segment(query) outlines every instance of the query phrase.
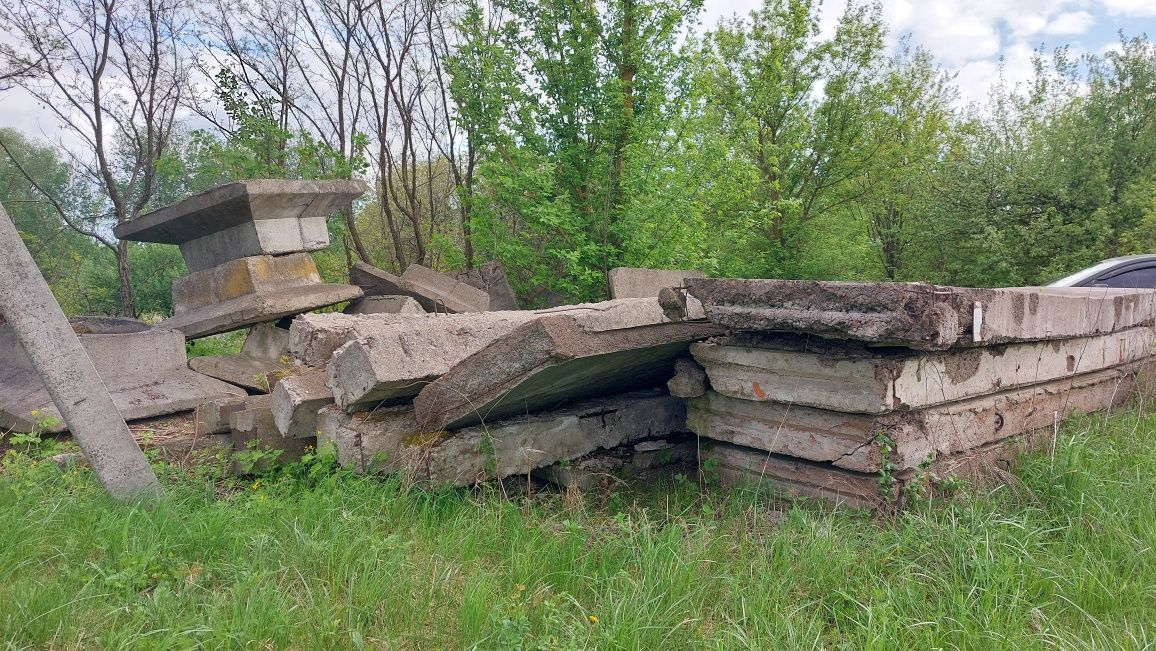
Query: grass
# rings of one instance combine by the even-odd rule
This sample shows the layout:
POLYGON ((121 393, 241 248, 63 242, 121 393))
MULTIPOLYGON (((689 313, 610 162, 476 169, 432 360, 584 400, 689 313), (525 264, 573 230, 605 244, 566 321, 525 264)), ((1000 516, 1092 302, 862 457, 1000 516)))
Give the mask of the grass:
POLYGON ((152 508, 113 505, 86 472, 9 451, 0 478, 0 634, 10 648, 544 649, 1046 649, 1156 649, 1156 418, 1135 406, 1106 418, 1079 418, 1061 430, 1054 456, 1032 456, 1019 466, 1016 483, 991 490, 967 490, 887 519, 806 502, 779 502, 764 494, 726 491, 681 479, 618 493, 521 497, 498 490, 433 492, 402 486, 397 479, 365 478, 333 470, 324 460, 248 482, 220 480, 207 471, 161 466, 168 495, 152 508))
POLYGON ((238 354, 241 350, 247 331, 243 329, 197 339, 186 343, 186 349, 189 357, 226 355, 238 354))

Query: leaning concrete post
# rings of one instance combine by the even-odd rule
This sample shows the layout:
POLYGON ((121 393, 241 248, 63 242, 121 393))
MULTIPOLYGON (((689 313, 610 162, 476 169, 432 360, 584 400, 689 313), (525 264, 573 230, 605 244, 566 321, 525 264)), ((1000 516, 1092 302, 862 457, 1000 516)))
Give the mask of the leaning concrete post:
POLYGON ((108 391, 18 234, 4 207, 0 205, 0 273, 0 311, 9 323, 99 480, 110 495, 119 500, 146 498, 160 495, 160 484, 112 400, 108 391))

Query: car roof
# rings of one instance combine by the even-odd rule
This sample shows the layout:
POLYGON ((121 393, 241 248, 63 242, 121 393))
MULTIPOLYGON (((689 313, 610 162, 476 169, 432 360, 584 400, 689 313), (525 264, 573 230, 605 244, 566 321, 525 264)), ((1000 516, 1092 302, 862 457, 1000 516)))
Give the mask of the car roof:
POLYGON ((1142 261, 1156 261, 1156 254, 1135 254, 1107 259, 1052 282, 1047 286, 1060 287, 1073 286, 1077 283, 1116 267, 1124 265, 1128 263, 1142 261))

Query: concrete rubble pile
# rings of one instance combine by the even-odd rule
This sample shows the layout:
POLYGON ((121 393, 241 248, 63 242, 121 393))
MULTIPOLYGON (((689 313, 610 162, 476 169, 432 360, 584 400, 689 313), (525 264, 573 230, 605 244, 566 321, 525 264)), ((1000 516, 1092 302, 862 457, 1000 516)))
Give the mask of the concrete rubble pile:
POLYGON ((732 483, 766 483, 792 494, 816 496, 856 506, 877 507, 894 503, 908 491, 924 491, 933 478, 946 475, 979 476, 1023 450, 1048 441, 1069 413, 1107 410, 1130 396, 1156 345, 1156 293, 1149 290, 1019 288, 1003 289, 963 289, 922 284, 688 279, 689 294, 700 300, 710 321, 733 329, 730 334, 692 345, 692 357, 705 371, 706 381, 686 361, 670 385, 688 400, 688 427, 703 438, 699 463, 732 483))

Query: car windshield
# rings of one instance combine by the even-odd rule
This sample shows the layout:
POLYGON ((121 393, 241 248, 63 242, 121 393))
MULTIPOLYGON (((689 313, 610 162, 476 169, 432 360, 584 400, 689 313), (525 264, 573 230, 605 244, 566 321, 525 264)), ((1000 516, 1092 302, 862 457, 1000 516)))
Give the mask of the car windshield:
POLYGON ((1119 264, 1120 260, 1106 260, 1091 267, 1079 271, 1055 281, 1046 286, 1053 287, 1070 287, 1075 285, 1082 281, 1095 276, 1119 264))

